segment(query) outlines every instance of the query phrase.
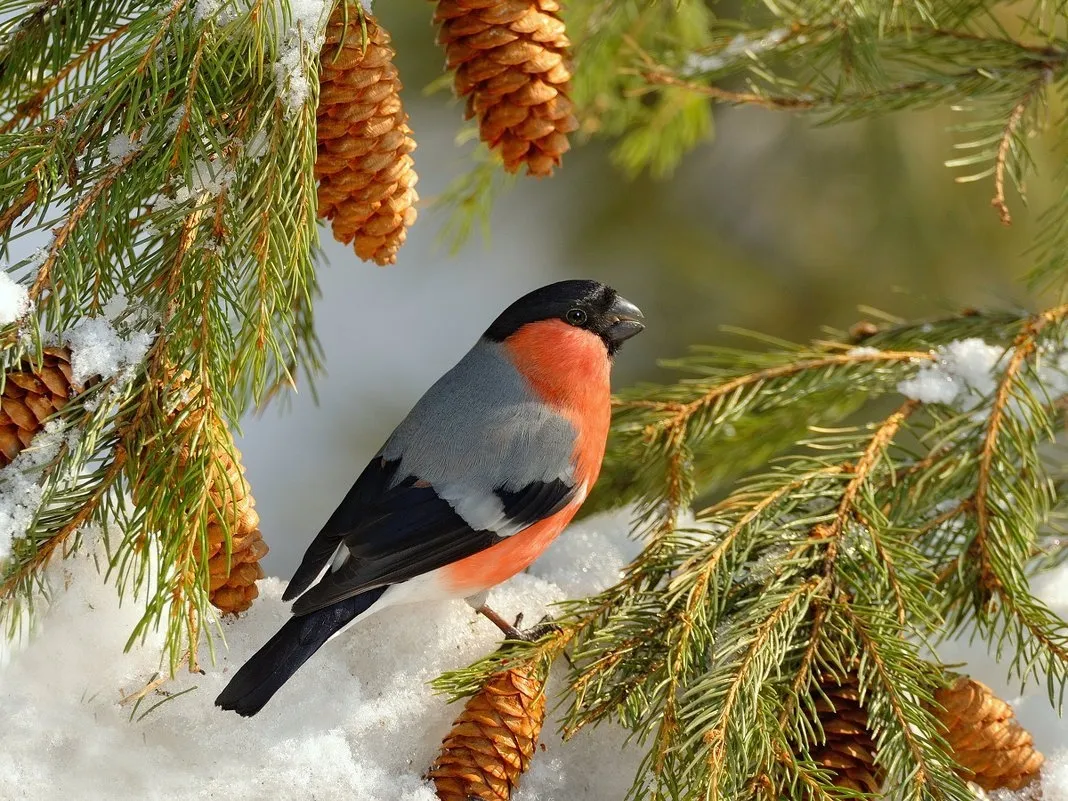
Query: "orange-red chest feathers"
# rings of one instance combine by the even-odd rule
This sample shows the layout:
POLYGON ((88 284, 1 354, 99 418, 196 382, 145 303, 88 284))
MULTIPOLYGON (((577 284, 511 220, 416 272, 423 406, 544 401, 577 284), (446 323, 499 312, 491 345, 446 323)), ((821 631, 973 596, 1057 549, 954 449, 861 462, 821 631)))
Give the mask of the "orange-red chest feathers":
POLYGON ((610 364, 605 345, 597 335, 559 320, 546 320, 525 325, 510 337, 505 344, 513 363, 542 401, 571 422, 577 434, 573 455, 576 481, 586 482, 587 490, 591 489, 601 468, 610 421, 610 364))

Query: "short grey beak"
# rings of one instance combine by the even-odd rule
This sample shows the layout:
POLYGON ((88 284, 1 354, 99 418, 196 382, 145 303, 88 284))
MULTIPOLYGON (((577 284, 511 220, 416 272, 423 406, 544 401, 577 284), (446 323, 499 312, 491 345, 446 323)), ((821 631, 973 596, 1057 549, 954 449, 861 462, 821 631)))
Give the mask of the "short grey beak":
POLYGON ((610 339, 617 344, 622 342, 640 333, 646 327, 640 321, 644 317, 639 308, 625 299, 617 296, 608 313, 610 319, 614 318, 609 327, 607 333, 610 339))

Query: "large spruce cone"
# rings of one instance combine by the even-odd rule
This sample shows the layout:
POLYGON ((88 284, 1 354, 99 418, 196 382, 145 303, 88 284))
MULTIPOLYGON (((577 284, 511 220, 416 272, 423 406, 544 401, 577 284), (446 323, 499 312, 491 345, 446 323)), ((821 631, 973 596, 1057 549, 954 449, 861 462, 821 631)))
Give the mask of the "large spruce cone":
POLYGON ((34 435, 42 428, 46 419, 63 408, 74 391, 69 351, 64 348, 45 348, 40 369, 34 369, 28 362, 21 371, 11 371, 6 374, 3 392, 0 398, 0 468, 9 465, 22 450, 29 445, 34 435))
POLYGON ((816 710, 825 735, 825 743, 811 754, 817 764, 831 771, 833 776, 832 783, 836 786, 869 793, 879 793, 883 779, 883 771, 874 763, 875 745, 868 727, 868 715, 860 705, 860 696, 857 676, 852 672, 843 682, 828 674, 821 679, 821 687, 824 697, 818 697, 815 701, 816 710))
POLYGON ((513 669, 494 675, 477 694, 470 698, 443 742, 441 750, 429 773, 441 801, 509 801, 520 777, 528 768, 533 757, 545 714, 544 677, 536 667, 513 669))
POLYGON ((959 676, 952 685, 936 692, 934 698, 937 706, 931 710, 945 728, 944 736, 950 746, 953 757, 960 764, 962 777, 977 784, 985 790, 1003 789, 1016 790, 1029 784, 1038 777, 1044 758, 1034 747, 1032 736, 1016 722, 1011 706, 996 696, 989 687, 966 676, 959 676))
POLYGON ((567 60, 568 40, 556 0, 438 0, 434 20, 441 25, 438 40, 445 47, 447 68, 455 71, 455 92, 467 100, 466 117, 477 117, 482 141, 500 153, 507 171, 516 173, 524 163, 532 176, 549 176, 569 146, 567 134, 579 127, 568 95, 571 73, 567 60))
POLYGON ((411 152, 416 148, 399 95, 401 88, 388 33, 371 16, 363 14, 367 32, 366 51, 358 3, 353 0, 340 0, 329 22, 321 55, 320 92, 317 114, 318 153, 314 171, 319 180, 318 215, 331 219, 334 239, 353 246, 358 257, 384 265, 395 262, 396 254, 406 237, 406 229, 415 221, 416 180, 411 152))

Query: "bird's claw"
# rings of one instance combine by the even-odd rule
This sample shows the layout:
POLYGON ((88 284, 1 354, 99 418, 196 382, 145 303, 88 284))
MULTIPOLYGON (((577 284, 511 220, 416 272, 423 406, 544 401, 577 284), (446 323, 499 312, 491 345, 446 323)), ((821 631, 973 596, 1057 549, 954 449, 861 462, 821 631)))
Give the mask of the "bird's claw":
POLYGON ((538 623, 525 629, 519 629, 524 616, 521 612, 517 617, 513 626, 505 632, 507 640, 512 640, 530 642, 535 642, 550 633, 562 630, 560 626, 552 621, 549 615, 544 616, 538 623))

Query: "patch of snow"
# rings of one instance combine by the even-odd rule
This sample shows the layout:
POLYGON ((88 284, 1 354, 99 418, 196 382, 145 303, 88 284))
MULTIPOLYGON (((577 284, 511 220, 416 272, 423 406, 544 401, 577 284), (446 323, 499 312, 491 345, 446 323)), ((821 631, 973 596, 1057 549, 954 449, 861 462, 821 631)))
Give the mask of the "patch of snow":
POLYGON ((134 370, 144 359, 153 340, 151 333, 136 330, 127 337, 122 336, 106 317, 82 318, 60 337, 69 345, 71 352, 71 363, 74 383, 83 383, 94 375, 106 379, 118 376, 124 380, 131 376, 134 370))
POLYGON ((268 149, 268 136, 266 130, 261 128, 254 134, 245 147, 244 155, 253 161, 257 161, 265 155, 268 149))
POLYGON ((848 356, 873 356, 881 353, 880 349, 869 346, 861 346, 850 349, 846 354, 848 356))
POLYGON ((230 186, 236 176, 235 169, 213 162, 197 161, 192 166, 192 174, 188 184, 179 186, 175 190, 173 199, 162 196, 158 197, 154 204, 154 210, 160 211, 187 203, 192 200, 202 203, 208 198, 217 196, 230 186))
POLYGON ((108 160, 110 164, 115 165, 119 164, 129 156, 140 150, 140 145, 132 140, 128 134, 120 133, 113 136, 108 142, 108 160))
POLYGON ((25 535, 36 514, 42 500, 43 490, 39 483, 40 470, 54 460, 59 453, 61 446, 76 447, 79 435, 77 431, 70 431, 60 420, 49 420, 25 449, 7 466, 0 470, 0 564, 10 556, 12 543, 25 535))
POLYGON ((274 71, 278 93, 285 103, 289 117, 295 114, 307 103, 311 93, 313 78, 305 72, 305 62, 310 55, 318 53, 325 41, 323 31, 326 22, 327 6, 322 0, 290 0, 291 18, 290 27, 280 38, 278 59, 274 65, 274 71))
MULTIPOLYGON (((219 26, 224 26, 238 18, 239 11, 235 2, 228 3, 224 0, 197 0, 194 11, 194 21, 199 23, 211 18, 219 26)), ((248 9, 244 7, 243 12, 247 13, 248 9)))
POLYGON ((788 28, 777 28, 758 38, 752 38, 743 33, 738 34, 730 40, 724 48, 712 54, 696 53, 689 54, 680 72, 684 76, 691 76, 703 73, 712 72, 722 69, 744 55, 752 57, 771 49, 786 39, 790 32, 788 28))
POLYGON ((915 376, 900 382, 896 388, 904 396, 925 403, 953 404, 961 409, 968 409, 976 405, 982 398, 991 394, 996 387, 995 370, 1006 354, 1003 348, 989 345, 979 338, 969 338, 952 342, 935 350, 935 360, 921 365, 915 376))
POLYGON ((1053 400, 1068 394, 1068 351, 1062 351, 1058 353, 1041 353, 1037 361, 1037 377, 1045 393, 1053 400))
POLYGON ((13 280, 6 270, 0 269, 0 325, 8 325, 15 322, 28 312, 30 305, 27 288, 21 284, 13 280))

